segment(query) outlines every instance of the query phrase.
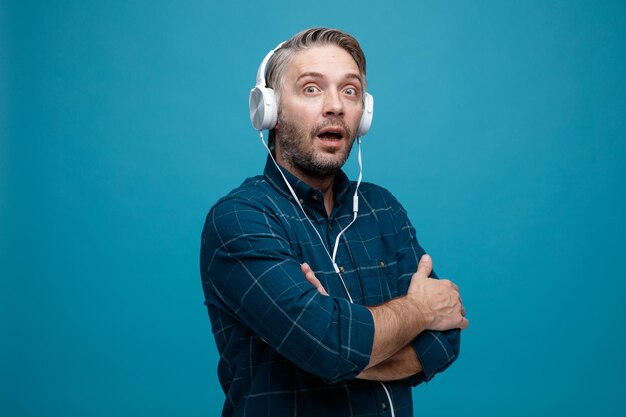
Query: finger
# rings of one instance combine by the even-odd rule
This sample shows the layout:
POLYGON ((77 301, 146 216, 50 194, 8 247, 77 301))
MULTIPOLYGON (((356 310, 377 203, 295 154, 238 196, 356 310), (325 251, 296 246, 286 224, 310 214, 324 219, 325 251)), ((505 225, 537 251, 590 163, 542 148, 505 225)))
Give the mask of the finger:
POLYGON ((449 286, 454 289, 458 294, 459 290, 459 289, 457 285, 448 279, 444 278, 440 278, 439 281, 444 284, 449 286))
POLYGON ((410 282, 409 285, 407 293, 411 294, 412 293, 417 291, 419 284, 420 279, 421 281, 421 277, 414 274, 412 277, 410 282))
POLYGON ((421 258, 419 262, 416 274, 420 275, 421 277, 428 278, 430 275, 432 271, 432 260, 429 254, 424 254, 421 258))
POLYGON ((469 323, 469 322, 464 316, 461 323, 460 327, 460 330, 464 330, 468 327, 469 323))
POLYGON ((305 275, 305 277, 309 283, 315 287, 321 295, 329 295, 321 283, 316 277, 314 273, 310 267, 306 262, 301 265, 301 270, 305 275))
POLYGON ((305 262, 301 264, 301 270, 305 276, 308 272, 312 272, 312 270, 308 263, 305 262))
POLYGON ((307 274, 307 280, 317 289, 320 294, 327 296, 329 295, 319 280, 313 275, 309 276, 309 274, 307 274))

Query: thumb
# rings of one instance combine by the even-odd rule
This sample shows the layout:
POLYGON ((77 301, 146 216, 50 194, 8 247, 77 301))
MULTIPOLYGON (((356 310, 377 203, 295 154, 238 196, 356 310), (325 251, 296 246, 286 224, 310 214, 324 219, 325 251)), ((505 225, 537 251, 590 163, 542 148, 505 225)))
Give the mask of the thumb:
POLYGON ((421 258, 419 262, 416 274, 417 274, 424 278, 428 278, 430 275, 432 271, 432 259, 429 254, 424 254, 421 258))
POLYGON ((432 259, 428 254, 424 254, 421 258, 418 265, 417 271, 413 275, 409 284, 408 293, 416 292, 421 282, 429 277, 432 271, 432 259))

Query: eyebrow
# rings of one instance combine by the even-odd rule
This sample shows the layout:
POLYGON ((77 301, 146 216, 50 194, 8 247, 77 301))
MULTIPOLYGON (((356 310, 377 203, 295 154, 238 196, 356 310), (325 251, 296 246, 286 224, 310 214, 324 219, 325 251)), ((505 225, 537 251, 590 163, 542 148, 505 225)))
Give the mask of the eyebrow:
MULTIPOLYGON (((326 78, 324 74, 317 72, 305 72, 301 74, 300 74, 296 80, 296 84, 297 83, 303 78, 309 77, 314 78, 318 78, 322 79, 326 78)), ((363 86, 363 82, 361 76, 357 74, 353 73, 347 73, 344 78, 349 79, 354 79, 358 81, 363 86)))

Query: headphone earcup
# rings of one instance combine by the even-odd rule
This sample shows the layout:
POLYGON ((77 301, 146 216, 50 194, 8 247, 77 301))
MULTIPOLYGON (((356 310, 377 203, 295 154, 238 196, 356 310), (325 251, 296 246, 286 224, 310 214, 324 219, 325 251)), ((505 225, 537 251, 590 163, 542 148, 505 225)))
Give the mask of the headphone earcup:
POLYGON ((374 100, 372 95, 368 93, 365 93, 364 105, 364 109, 359 125, 357 129, 357 136, 361 137, 366 135, 371 125, 373 117, 373 112, 374 100))
POLYGON ((250 117, 252 124, 256 130, 271 129, 276 125, 277 119, 277 107, 275 94, 273 89, 257 85, 251 90, 249 98, 249 105, 250 117))

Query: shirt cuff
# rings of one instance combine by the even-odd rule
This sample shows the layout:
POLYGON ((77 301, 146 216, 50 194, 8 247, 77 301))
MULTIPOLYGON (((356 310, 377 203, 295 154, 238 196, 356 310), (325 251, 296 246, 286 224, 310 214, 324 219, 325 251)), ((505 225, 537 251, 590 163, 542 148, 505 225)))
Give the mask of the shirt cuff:
POLYGON ((355 366, 350 376, 353 378, 365 369, 369 363, 373 346, 375 329, 373 316, 368 308, 357 304, 347 303, 350 310, 350 325, 347 331, 346 337, 343 339, 349 341, 349 345, 342 345, 343 355, 346 359, 355 366))
POLYGON ((330 384, 353 379, 366 368, 369 363, 374 340, 374 319, 368 308, 357 304, 353 304, 344 299, 339 299, 339 331, 341 339, 339 345, 340 351, 338 355, 324 360, 324 356, 319 356, 324 352, 320 352, 305 363, 304 369, 315 374, 330 384))
POLYGON ((409 383, 414 386, 422 382, 428 382, 438 373, 444 370, 457 358, 459 350, 459 330, 449 330, 445 332, 433 331, 426 331, 422 333, 417 337, 411 343, 422 366, 423 371, 409 378, 409 383))

